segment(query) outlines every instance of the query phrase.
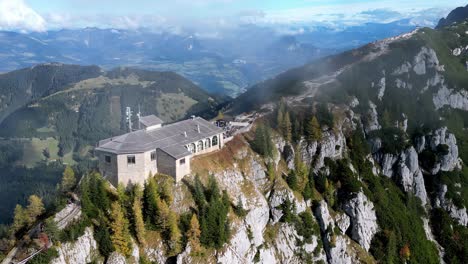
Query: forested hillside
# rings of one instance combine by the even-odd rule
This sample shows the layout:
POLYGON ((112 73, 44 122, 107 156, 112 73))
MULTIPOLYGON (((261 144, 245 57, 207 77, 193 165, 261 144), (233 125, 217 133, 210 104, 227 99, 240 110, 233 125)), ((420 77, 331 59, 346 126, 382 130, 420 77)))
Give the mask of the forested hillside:
POLYGON ((142 115, 156 114, 168 123, 195 115, 211 116, 217 114, 216 109, 223 99, 209 94, 186 79, 174 73, 149 71, 126 68, 119 68, 106 72, 95 66, 85 66, 54 64, 45 64, 0 75, 0 148, 5 149, 0 158, 0 180, 2 184, 3 195, 12 197, 0 205, 1 216, 0 223, 6 223, 10 218, 12 209, 15 203, 25 201, 27 196, 35 190, 47 196, 54 187, 57 180, 57 173, 44 173, 63 163, 78 166, 81 172, 93 168, 93 148, 99 140, 127 132, 128 128, 125 119, 126 107, 132 107, 134 128, 139 128, 136 115, 140 108, 142 115), (32 176, 37 180, 27 180, 32 176))

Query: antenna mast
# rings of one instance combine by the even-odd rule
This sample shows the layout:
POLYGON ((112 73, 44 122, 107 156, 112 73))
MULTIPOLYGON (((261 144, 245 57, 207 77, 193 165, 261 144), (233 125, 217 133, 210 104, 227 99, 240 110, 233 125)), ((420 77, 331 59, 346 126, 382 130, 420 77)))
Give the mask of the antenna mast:
POLYGON ((128 126, 129 132, 132 132, 132 114, 133 114, 130 107, 126 107, 126 121, 128 126))
POLYGON ((141 116, 140 105, 138 105, 138 111, 137 115, 138 119, 138 128, 140 131, 141 127, 141 121, 140 123, 141 116))

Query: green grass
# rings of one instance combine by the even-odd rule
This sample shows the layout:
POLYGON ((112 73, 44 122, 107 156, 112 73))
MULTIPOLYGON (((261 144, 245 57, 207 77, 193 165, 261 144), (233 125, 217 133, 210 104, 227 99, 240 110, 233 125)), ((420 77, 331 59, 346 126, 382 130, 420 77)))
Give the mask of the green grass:
POLYGON ((56 160, 59 158, 58 153, 59 149, 57 140, 53 138, 48 138, 43 140, 38 138, 33 138, 29 141, 25 141, 23 145, 23 158, 21 162, 24 165, 29 168, 34 167, 38 163, 46 159, 46 158, 43 154, 44 149, 48 149, 51 157, 47 160, 56 160))

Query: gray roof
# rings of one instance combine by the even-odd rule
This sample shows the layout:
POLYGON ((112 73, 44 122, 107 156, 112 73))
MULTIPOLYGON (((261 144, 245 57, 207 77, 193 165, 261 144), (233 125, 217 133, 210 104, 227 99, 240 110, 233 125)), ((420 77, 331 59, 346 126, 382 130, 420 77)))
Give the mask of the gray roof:
POLYGON ((184 147, 188 144, 203 139, 214 136, 224 131, 200 117, 195 118, 182 121, 164 126, 160 128, 148 131, 144 130, 140 130, 132 132, 119 136, 100 141, 96 150, 118 154, 127 154, 147 152, 147 151, 159 149, 178 159, 192 154, 184 147), (198 133, 197 125, 201 129, 198 133), (186 131, 187 138, 184 133, 186 131))
POLYGON ((147 116, 141 117, 139 120, 141 124, 142 124, 147 127, 157 125, 163 124, 164 123, 161 119, 154 115, 149 115, 147 116))

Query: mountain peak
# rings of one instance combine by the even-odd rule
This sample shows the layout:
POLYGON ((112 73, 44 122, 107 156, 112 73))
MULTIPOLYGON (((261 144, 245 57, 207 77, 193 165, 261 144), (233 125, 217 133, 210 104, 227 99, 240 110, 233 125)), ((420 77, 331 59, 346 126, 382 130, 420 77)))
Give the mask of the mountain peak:
POLYGON ((453 10, 448 14, 446 18, 441 18, 436 28, 437 29, 439 29, 443 27, 449 26, 455 23, 458 23, 464 21, 468 19, 468 5, 464 7, 459 7, 453 10))

